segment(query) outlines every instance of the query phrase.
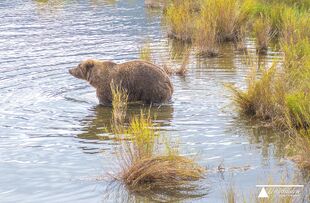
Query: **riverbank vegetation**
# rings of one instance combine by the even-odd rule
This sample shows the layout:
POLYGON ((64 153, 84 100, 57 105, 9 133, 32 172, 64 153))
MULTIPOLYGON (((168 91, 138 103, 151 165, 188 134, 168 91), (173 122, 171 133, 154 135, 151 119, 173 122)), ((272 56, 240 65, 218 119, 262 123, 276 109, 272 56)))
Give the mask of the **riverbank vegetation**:
POLYGON ((168 36, 182 41, 191 42, 196 45, 198 54, 203 54, 209 56, 218 56, 218 45, 230 41, 237 43, 245 39, 246 35, 256 37, 257 47, 258 53, 265 54, 268 48, 269 42, 283 38, 289 39, 296 30, 294 28, 299 27, 303 31, 309 32, 309 14, 308 10, 310 7, 308 1, 282 1, 246 0, 231 0, 227 1, 221 0, 195 0, 191 1, 181 0, 171 0, 169 4, 164 11, 164 21, 168 29, 168 36))
MULTIPOLYGON (((192 1, 180 0, 172 0, 164 11, 164 21, 168 29, 168 35, 178 40, 192 43, 196 49, 197 53, 211 57, 219 55, 219 45, 230 41, 236 43, 243 42, 245 37, 254 37, 256 41, 256 49, 258 54, 266 54, 272 42, 283 54, 285 59, 281 62, 275 62, 269 67, 253 68, 247 79, 247 87, 244 91, 234 87, 230 87, 234 94, 234 100, 242 113, 251 117, 261 120, 285 134, 293 135, 293 138, 301 137, 303 146, 294 151, 299 155, 300 165, 306 168, 310 168, 310 158, 304 155, 310 151, 309 141, 310 137, 309 127, 310 123, 310 28, 310 1, 274 0, 270 1, 260 0, 197 0, 192 1)), ((297 146, 298 139, 294 140, 293 146, 297 146)))
POLYGON ((121 143, 116 152, 120 168, 120 172, 115 175, 115 179, 119 181, 125 185, 129 192, 142 195, 147 195, 157 200, 165 200, 165 198, 174 199, 190 197, 192 198, 203 196, 197 182, 204 177, 206 169, 198 164, 192 159, 181 155, 177 145, 164 137, 160 133, 153 124, 149 112, 145 112, 141 111, 140 115, 136 115, 131 118, 128 124, 124 123, 127 107, 126 92, 121 90, 113 85, 112 87, 112 94, 115 101, 113 101, 113 121, 112 123, 115 135, 118 136, 121 143))

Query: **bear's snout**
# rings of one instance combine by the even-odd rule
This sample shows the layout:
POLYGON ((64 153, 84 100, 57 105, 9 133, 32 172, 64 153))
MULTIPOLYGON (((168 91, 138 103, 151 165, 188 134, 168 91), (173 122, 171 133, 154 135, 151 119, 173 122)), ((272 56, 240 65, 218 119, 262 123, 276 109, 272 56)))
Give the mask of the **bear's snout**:
POLYGON ((77 68, 71 68, 70 70, 69 68, 69 73, 73 76, 77 78, 82 79, 82 76, 80 72, 77 68))
POLYGON ((72 76, 73 75, 72 71, 74 70, 70 69, 69 68, 69 72, 72 76))

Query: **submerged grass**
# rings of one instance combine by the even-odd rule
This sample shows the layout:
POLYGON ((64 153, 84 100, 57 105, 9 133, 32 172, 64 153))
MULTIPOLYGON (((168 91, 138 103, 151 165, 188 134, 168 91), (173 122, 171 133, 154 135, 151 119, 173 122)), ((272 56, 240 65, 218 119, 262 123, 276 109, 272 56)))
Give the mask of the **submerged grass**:
POLYGON ((197 181, 203 178, 206 170, 195 162, 193 159, 180 155, 177 145, 162 137, 154 126, 150 117, 150 112, 146 113, 141 112, 140 116, 133 116, 127 127, 124 124, 124 119, 126 115, 127 103, 127 96, 125 91, 113 86, 112 92, 113 96, 113 123, 114 127, 112 129, 117 136, 123 136, 121 140, 121 146, 117 152, 119 165, 121 169, 119 173, 115 175, 115 179, 120 181, 125 185, 129 192, 142 195, 147 195, 156 200, 163 201, 169 199, 180 199, 188 197, 199 197, 205 194, 199 190, 200 189, 197 181))

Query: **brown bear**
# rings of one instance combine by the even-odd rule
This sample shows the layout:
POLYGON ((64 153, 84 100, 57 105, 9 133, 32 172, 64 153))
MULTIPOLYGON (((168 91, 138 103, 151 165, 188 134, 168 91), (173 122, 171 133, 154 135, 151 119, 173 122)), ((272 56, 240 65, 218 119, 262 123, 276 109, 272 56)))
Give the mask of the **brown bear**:
POLYGON ((111 82, 123 89, 127 91, 129 102, 137 101, 141 101, 146 104, 158 104, 170 101, 173 91, 173 86, 167 73, 159 67, 149 62, 137 60, 119 64, 109 61, 102 61, 89 59, 82 62, 75 68, 69 70, 69 73, 75 77, 81 79, 88 81, 96 90, 97 96, 101 105, 110 105, 112 101, 111 82))

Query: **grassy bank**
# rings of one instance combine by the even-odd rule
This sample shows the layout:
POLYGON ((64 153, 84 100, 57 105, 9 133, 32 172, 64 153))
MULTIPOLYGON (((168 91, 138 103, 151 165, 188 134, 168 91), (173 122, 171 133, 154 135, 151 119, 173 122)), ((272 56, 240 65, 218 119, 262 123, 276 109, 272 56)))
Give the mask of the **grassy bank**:
POLYGON ((198 53, 209 56, 217 56, 219 44, 231 41, 236 43, 243 42, 245 36, 253 36, 256 40, 257 54, 266 54, 272 41, 284 55, 283 63, 275 63, 270 67, 262 67, 258 70, 253 68, 247 79, 247 87, 245 91, 230 86, 234 94, 234 99, 242 114, 258 119, 277 129, 282 133, 289 134, 294 138, 292 146, 299 149, 294 151, 299 157, 300 165, 306 168, 310 168, 310 158, 306 155, 310 150, 309 142, 310 138, 309 126, 310 122, 310 26, 310 1, 274 0, 270 1, 262 0, 199 0, 190 1, 182 0, 172 0, 164 12, 165 22, 168 28, 169 35, 176 39, 193 43, 198 53))
POLYGON ((308 10, 310 7, 308 1, 284 1, 244 0, 195 0, 191 1, 181 0, 172 0, 164 11, 165 21, 168 28, 168 35, 176 39, 194 43, 197 49, 197 53, 209 56, 218 56, 218 45, 228 41, 232 41, 236 43, 243 42, 247 34, 256 38, 257 49, 258 53, 263 54, 267 52, 268 46, 270 41, 282 38, 289 39, 298 32, 309 34, 309 14, 308 10))

